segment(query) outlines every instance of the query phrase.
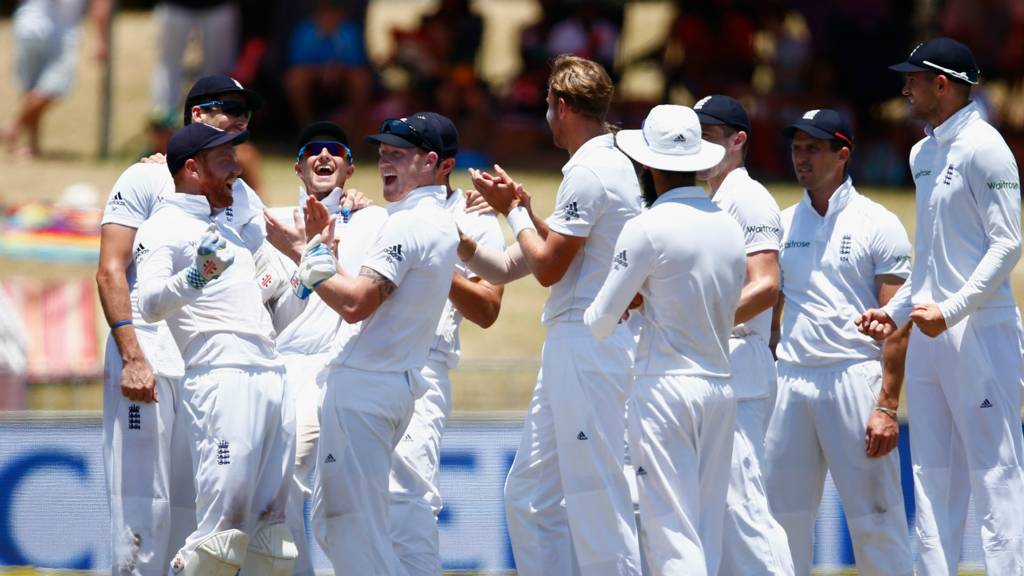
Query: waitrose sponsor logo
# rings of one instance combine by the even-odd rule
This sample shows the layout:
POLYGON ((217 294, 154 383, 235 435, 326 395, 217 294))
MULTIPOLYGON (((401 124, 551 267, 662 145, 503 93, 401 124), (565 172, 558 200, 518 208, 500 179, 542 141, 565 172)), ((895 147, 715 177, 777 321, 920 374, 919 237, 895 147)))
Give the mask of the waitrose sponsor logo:
POLYGON ((997 181, 987 182, 987 187, 991 190, 996 191, 1008 189, 1009 190, 1016 190, 1020 187, 1019 183, 1015 181, 1005 180, 997 181))

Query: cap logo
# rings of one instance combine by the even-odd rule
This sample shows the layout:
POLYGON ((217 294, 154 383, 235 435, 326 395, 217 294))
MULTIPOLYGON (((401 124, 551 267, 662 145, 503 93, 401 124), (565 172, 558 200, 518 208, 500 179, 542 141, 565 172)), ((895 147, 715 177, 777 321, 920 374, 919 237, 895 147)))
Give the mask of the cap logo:
POLYGON ((694 106, 694 110, 698 110, 702 109, 705 104, 713 97, 711 96, 707 96, 699 100, 694 106))
POLYGON ((807 120, 813 120, 820 111, 820 109, 814 109, 816 110, 811 110, 807 112, 803 115, 802 119, 807 120))
POLYGON ((680 142, 684 143, 688 141, 687 140, 686 138, 683 134, 679 133, 681 134, 676 135, 673 139, 674 142, 680 142))
POLYGON ((925 42, 921 42, 911 51, 910 56, 910 57, 914 57, 913 56, 924 43, 925 42))
POLYGON ((231 78, 231 81, 236 85, 238 89, 242 90, 244 89, 240 82, 233 78, 231 78))

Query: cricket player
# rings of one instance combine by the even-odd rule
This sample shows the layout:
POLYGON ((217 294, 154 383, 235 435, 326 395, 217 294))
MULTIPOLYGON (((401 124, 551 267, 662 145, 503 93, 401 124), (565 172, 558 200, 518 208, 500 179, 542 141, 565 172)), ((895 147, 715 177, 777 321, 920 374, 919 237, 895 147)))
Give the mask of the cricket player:
POLYGON ((1009 279, 1021 253, 1019 175, 1014 157, 1001 136, 984 118, 980 107, 971 98, 971 88, 978 83, 979 71, 969 48, 953 39, 938 37, 918 45, 905 61, 890 68, 906 74, 902 94, 909 100, 911 117, 926 122, 925 137, 914 146, 909 157, 917 195, 914 266, 910 278, 884 307, 866 306, 858 322, 861 331, 881 339, 909 321, 913 323, 906 366, 908 417, 912 428, 911 451, 914 472, 919 575, 944 575, 957 573, 969 495, 973 494, 988 574, 1024 575, 1024 517, 1021 513, 1024 488, 1020 409, 1021 355, 1019 343, 1019 318, 1009 279))
MULTIPOLYGON (((425 365, 415 374, 425 391, 415 402, 412 418, 394 452, 390 481, 390 522, 393 547, 409 576, 436 576, 442 572, 437 522, 442 506, 439 482, 440 447, 452 403, 450 372, 458 366, 460 351, 459 327, 464 317, 486 329, 498 319, 504 287, 496 286, 471 273, 463 263, 457 262, 448 295, 425 365)), ((504 249, 504 237, 494 214, 466 214, 466 197, 462 190, 451 188, 450 177, 459 145, 457 129, 450 119, 435 113, 425 112, 439 124, 443 148, 440 154, 440 168, 434 183, 444 186, 446 196, 443 207, 454 219, 460 231, 478 243, 497 251, 504 249)))
POLYGON ((243 573, 265 575, 288 573, 297 552, 284 522, 288 483, 293 467, 294 419, 285 384, 283 363, 275 350, 269 316, 265 313, 253 255, 254 247, 234 229, 216 222, 213 215, 233 202, 232 184, 241 172, 233 148, 248 136, 248 132, 227 132, 202 124, 192 124, 176 132, 168 144, 167 168, 174 177, 176 193, 166 197, 151 217, 141 225, 136 240, 135 257, 139 272, 139 307, 145 321, 165 320, 186 366, 180 390, 189 436, 196 487, 196 528, 171 563, 171 573, 231 576, 241 568, 243 573))
POLYGON ((780 287, 779 254, 782 232, 778 205, 765 187, 748 175, 744 162, 751 129, 747 113, 738 101, 726 95, 712 95, 699 100, 693 107, 700 121, 703 140, 724 146, 725 154, 721 163, 697 177, 708 181, 713 202, 737 221, 743 230, 746 253, 746 276, 729 342, 732 387, 736 402, 736 423, 723 536, 724 553, 719 571, 722 576, 742 576, 754 574, 793 575, 793 565, 784 529, 773 517, 770 511, 762 473, 765 435, 776 397, 776 373, 774 360, 769 345, 772 310, 777 301, 780 287))
POLYGON ((475 187, 495 210, 505 215, 518 242, 502 253, 475 247, 471 241, 460 247, 460 255, 473 272, 498 285, 532 273, 542 285, 552 287, 541 319, 547 330, 538 378, 528 412, 520 445, 505 485, 506 514, 517 570, 522 575, 608 574, 639 575, 639 549, 632 504, 624 470, 625 405, 631 385, 633 338, 626 326, 617 327, 609 339, 596 340, 583 324, 583 313, 595 297, 612 264, 614 243, 626 221, 640 213, 640 190, 631 161, 618 149, 604 121, 615 89, 604 68, 592 61, 564 54, 554 59, 549 81, 547 119, 556 145, 570 153, 556 198, 556 210, 546 221, 536 217, 530 209, 528 192, 496 165, 497 175, 471 171, 475 187))
MULTIPOLYGON (((446 188, 437 184, 444 147, 437 121, 423 113, 385 121, 379 133, 366 139, 379 145, 379 166, 389 215, 357 277, 336 266, 328 249, 314 237, 298 268, 302 288, 314 291, 348 323, 363 322, 358 331, 331 353, 321 410, 321 427, 317 458, 319 474, 314 490, 314 532, 337 574, 386 575, 405 573, 393 548, 390 529, 388 484, 393 452, 412 416, 414 399, 423 393, 417 373, 425 364, 455 271, 458 234, 454 220, 444 207, 446 188)), ((327 220, 326 209, 314 200, 307 201, 307 235, 317 231, 327 220)), ((321 239, 329 246, 332 241, 330 229, 321 239)))
POLYGON ((857 192, 847 173, 854 142, 850 127, 834 109, 810 110, 786 130, 797 180, 806 190, 802 201, 782 211, 783 241, 780 257, 783 295, 773 316, 772 337, 778 359, 779 393, 766 436, 766 486, 772 513, 786 530, 796 574, 811 573, 814 525, 827 471, 831 473, 844 508, 860 575, 912 576, 913 567, 900 478, 897 412, 907 332, 898 333, 883 345, 856 332, 856 311, 887 303, 909 273, 910 247, 906 232, 895 215, 857 192))
MULTIPOLYGON (((187 435, 175 434, 175 418, 180 416, 178 383, 184 371, 181 358, 164 323, 146 324, 137 309, 136 272, 132 251, 137 229, 152 213, 164 197, 174 193, 173 181, 164 163, 150 164, 137 163, 126 170, 115 183, 106 205, 101 226, 101 247, 97 278, 98 291, 111 332, 107 342, 104 369, 104 465, 110 506, 113 572, 117 574, 164 574, 173 554, 195 527, 195 498, 187 435)), ((190 91, 185 109, 186 123, 197 122, 232 131, 245 131, 251 111, 261 105, 259 96, 225 75, 200 78, 190 91), (231 102, 230 110, 205 104, 212 101, 231 102)), ((259 215, 262 205, 254 191, 239 180, 234 181, 234 207, 217 214, 218 221, 238 228, 259 215)))
MULTIPOLYGON (((298 576, 310 576, 314 574, 305 519, 305 505, 312 492, 311 476, 315 467, 317 441, 319 437, 319 412, 322 390, 315 376, 326 367, 333 342, 352 335, 359 324, 348 324, 314 293, 301 301, 290 291, 264 295, 278 299, 270 304, 278 331, 275 341, 287 369, 290 390, 294 396, 296 429, 295 469, 290 490, 287 517, 298 551, 294 572, 298 576)), ((367 253, 387 217, 385 208, 355 203, 357 193, 353 190, 343 192, 345 184, 356 170, 346 133, 336 124, 329 122, 315 122, 304 129, 300 136, 294 170, 301 183, 298 206, 267 210, 267 239, 273 242, 281 236, 275 234, 292 222, 294 210, 304 211, 307 197, 312 196, 325 206, 329 215, 340 218, 336 225, 336 236, 344 246, 338 263, 350 275, 357 275, 367 253)), ((262 279, 269 275, 291 279, 296 267, 289 259, 282 265, 272 259, 286 259, 285 254, 267 255, 262 279)), ((290 244, 291 231, 275 244, 280 245, 287 256, 299 260, 302 252, 290 244)))
POLYGON ((735 423, 736 404, 730 384, 729 335, 733 327, 746 270, 743 236, 734 218, 714 205, 696 181, 696 173, 717 166, 725 154, 724 147, 701 139, 701 125, 696 113, 688 107, 663 105, 651 109, 640 130, 622 130, 615 136, 619 147, 641 167, 643 192, 650 209, 626 223, 615 245, 613 264, 603 285, 585 313, 584 321, 596 339, 612 336, 637 293, 642 296, 640 337, 634 374, 636 378, 628 409, 630 454, 636 470, 644 554, 652 575, 717 575, 735 423))

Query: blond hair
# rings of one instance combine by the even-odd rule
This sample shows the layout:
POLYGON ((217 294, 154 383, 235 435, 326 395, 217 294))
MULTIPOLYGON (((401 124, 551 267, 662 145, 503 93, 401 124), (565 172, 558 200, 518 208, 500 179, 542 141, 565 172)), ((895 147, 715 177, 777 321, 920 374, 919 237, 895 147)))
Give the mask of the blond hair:
POLYGON ((551 64, 551 72, 549 77, 548 86, 554 97, 563 99, 573 111, 581 115, 603 122, 608 112, 614 91, 614 86, 609 75, 599 63, 569 54, 563 54, 554 58, 551 64))

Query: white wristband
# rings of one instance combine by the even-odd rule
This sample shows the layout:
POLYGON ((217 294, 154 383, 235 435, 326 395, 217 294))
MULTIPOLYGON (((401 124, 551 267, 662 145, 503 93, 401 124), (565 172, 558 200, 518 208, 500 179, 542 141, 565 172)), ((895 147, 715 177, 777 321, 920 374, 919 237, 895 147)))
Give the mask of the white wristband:
POLYGON ((528 212, 523 206, 519 205, 511 210, 507 216, 507 220, 512 230, 514 238, 518 238, 521 231, 528 229, 536 231, 536 229, 528 212))

